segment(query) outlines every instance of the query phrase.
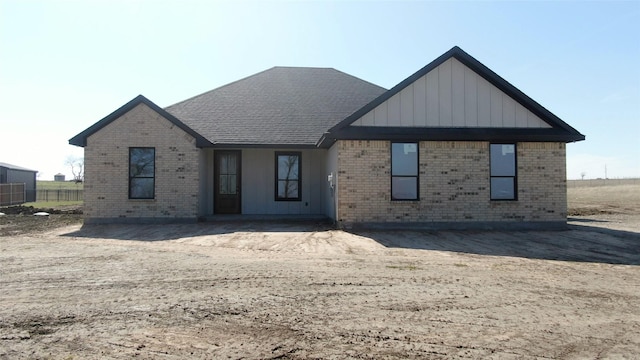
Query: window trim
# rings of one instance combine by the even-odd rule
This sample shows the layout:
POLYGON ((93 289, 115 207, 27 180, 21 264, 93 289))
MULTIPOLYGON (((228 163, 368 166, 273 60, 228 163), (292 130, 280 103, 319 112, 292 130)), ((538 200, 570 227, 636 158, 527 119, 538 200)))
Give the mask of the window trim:
POLYGON ((275 151, 275 163, 274 186, 274 197, 275 201, 302 201, 302 152, 290 151, 275 151), (297 180, 279 179, 279 156, 297 156, 298 160, 298 176, 297 180), (278 195, 279 185, 278 187, 280 181, 288 181, 297 181, 298 184, 297 189, 297 197, 279 197, 278 195))
POLYGON ((420 149, 420 141, 405 141, 401 142, 390 142, 390 161, 391 165, 390 178, 390 190, 391 192, 390 197, 391 201, 420 201, 420 149), (412 144, 416 145, 416 175, 394 175, 393 170, 393 144, 412 144), (394 194, 393 188, 394 178, 416 178, 416 199, 398 199, 394 198, 393 194, 394 194))
POLYGON ((155 147, 129 147, 129 157, 128 176, 129 180, 128 185, 128 199, 133 200, 151 200, 155 199, 155 191, 156 169, 156 151, 155 147), (153 150, 153 176, 131 176, 131 166, 132 165, 131 158, 132 151, 136 149, 148 149, 153 150), (152 197, 132 197, 132 178, 145 179, 152 179, 153 187, 152 197))
POLYGON ((489 150, 489 158, 490 162, 489 171, 489 193, 491 201, 518 201, 518 155, 517 157, 518 151, 517 143, 490 143, 489 150), (492 145, 514 145, 514 176, 495 176, 491 175, 492 165, 492 145), (498 179, 500 178, 505 179, 509 179, 509 178, 513 180, 513 198, 494 198, 492 188, 492 181, 494 178, 498 179))

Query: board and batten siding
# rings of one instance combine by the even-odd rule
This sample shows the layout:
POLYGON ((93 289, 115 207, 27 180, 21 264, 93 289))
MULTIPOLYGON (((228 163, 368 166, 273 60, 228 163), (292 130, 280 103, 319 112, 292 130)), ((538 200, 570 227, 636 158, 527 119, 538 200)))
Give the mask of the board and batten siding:
POLYGON ((209 148, 202 148, 199 153, 199 168, 201 169, 199 183, 199 197, 200 197, 198 213, 199 216, 207 216, 214 213, 214 205, 213 201, 214 197, 214 187, 213 183, 214 179, 214 150, 209 148))
POLYGON ((451 58, 446 61, 355 121, 351 126, 376 126, 385 127, 389 126, 412 127, 473 127, 496 128, 550 128, 551 126, 455 58, 451 58))
POLYGON ((326 150, 322 149, 315 150, 275 149, 242 149, 242 214, 296 214, 313 215, 324 214, 324 198, 326 181, 325 168, 326 150), (301 192, 301 201, 275 201, 275 151, 300 151, 302 159, 301 168, 302 187, 301 192))
MULTIPOLYGON (((241 214, 256 215, 320 215, 325 214, 326 199, 327 193, 326 159, 327 149, 244 149, 230 148, 221 150, 241 150, 241 214), (300 152, 302 157, 302 184, 301 201, 275 201, 275 155, 276 151, 287 151, 300 152)), ((216 150, 212 149, 204 149, 200 157, 200 163, 205 169, 200 179, 200 192, 204 203, 199 207, 200 215, 210 215, 214 213, 214 154, 216 150)))

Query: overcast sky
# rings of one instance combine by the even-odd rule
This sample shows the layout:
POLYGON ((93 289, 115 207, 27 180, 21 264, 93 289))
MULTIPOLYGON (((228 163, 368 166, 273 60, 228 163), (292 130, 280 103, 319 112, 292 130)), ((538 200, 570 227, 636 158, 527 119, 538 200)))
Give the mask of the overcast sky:
POLYGON ((72 177, 64 161, 70 156, 82 156, 82 149, 68 144, 69 139, 141 93, 163 107, 274 66, 301 66, 332 67, 384 87, 392 87, 455 45, 460 47, 586 136, 588 140, 567 145, 567 169, 568 179, 605 177, 605 165, 609 178, 640 177, 640 1, 477 2, 389 1, 282 2, 212 1, 54 1, 0 0, 0 161, 40 171, 40 180, 50 180, 58 171, 72 177))

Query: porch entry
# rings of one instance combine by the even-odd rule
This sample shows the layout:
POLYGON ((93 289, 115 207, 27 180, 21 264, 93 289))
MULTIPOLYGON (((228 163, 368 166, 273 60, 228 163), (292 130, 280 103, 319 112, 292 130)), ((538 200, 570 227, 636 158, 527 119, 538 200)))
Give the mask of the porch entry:
POLYGON ((241 214, 241 151, 235 150, 225 150, 223 151, 215 151, 214 162, 214 213, 219 214, 241 214))

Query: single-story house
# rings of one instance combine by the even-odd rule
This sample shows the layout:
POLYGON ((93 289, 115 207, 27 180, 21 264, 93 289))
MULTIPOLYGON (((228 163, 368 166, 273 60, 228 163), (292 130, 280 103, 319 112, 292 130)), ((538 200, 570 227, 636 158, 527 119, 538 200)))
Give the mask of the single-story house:
POLYGON ((11 164, 0 162, 0 184, 5 184, 4 186, 0 186, 0 205, 12 205, 27 202, 32 202, 36 201, 36 185, 37 171, 11 164), (13 183, 13 186, 8 185, 13 183))
POLYGON ((70 144, 85 147, 85 223, 159 221, 193 221, 233 214, 282 217, 325 216, 343 227, 355 224, 422 225, 437 227, 484 227, 494 225, 566 225, 566 143, 582 140, 586 137, 456 46, 389 90, 331 68, 275 67, 161 109, 142 94, 69 140, 70 144))

